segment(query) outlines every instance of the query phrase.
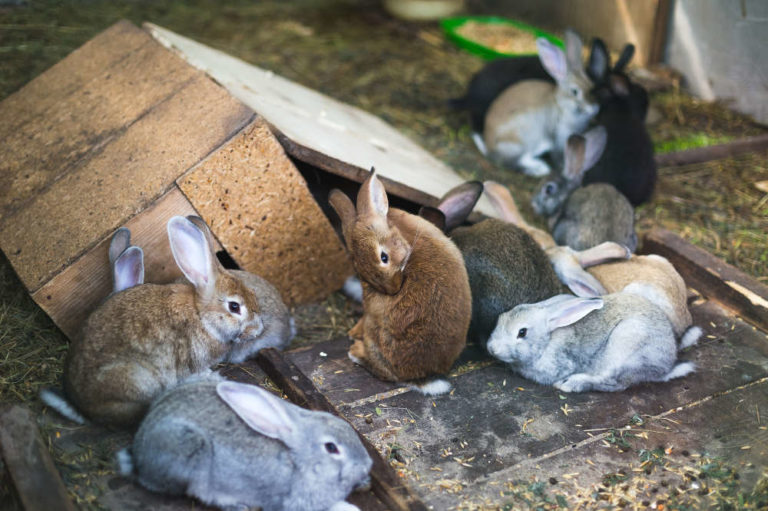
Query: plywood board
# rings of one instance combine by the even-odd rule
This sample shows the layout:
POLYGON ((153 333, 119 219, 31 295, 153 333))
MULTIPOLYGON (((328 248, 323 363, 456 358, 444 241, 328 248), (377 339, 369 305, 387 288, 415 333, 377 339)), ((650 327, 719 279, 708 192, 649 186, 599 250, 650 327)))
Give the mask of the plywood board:
MULTIPOLYGON (((49 281, 31 296, 70 339, 74 337, 89 314, 108 296, 112 289, 112 280, 107 253, 112 234, 111 232, 91 250, 49 281)), ((176 215, 198 215, 195 210, 178 188, 174 187, 151 206, 122 225, 131 231, 133 244, 141 247, 144 252, 145 282, 156 283, 167 283, 183 276, 173 260, 167 236, 166 225, 169 219, 176 215)), ((215 250, 221 250, 220 245, 216 242, 215 250)))
MULTIPOLYGON (((328 163, 323 169, 360 181, 373 166, 385 180, 401 185, 400 195, 423 203, 425 195, 437 198, 464 181, 457 173, 378 117, 235 58, 155 25, 145 24, 149 31, 163 44, 176 51, 191 64, 207 73, 230 92, 267 120, 278 131, 293 142, 294 146, 303 150, 290 154, 300 158, 308 152, 313 156, 321 155, 328 163), (408 196, 409 191, 414 193, 414 199, 408 196)), ((496 216, 496 212, 484 197, 478 204, 477 209, 488 216, 496 216)), ((307 163, 319 164, 310 158, 307 163)))
POLYGON ((331 225, 313 198, 303 177, 289 159, 263 119, 259 118, 179 180, 178 184, 230 255, 242 269, 258 274, 274 285, 288 304, 306 303, 323 299, 330 292, 341 288, 345 279, 353 273, 351 261, 331 225))
POLYGON ((104 147, 96 151, 76 169, 70 172, 32 200, 21 211, 0 221, 0 245, 27 289, 34 292, 56 274, 132 216, 144 209, 171 187, 177 177, 227 140, 251 119, 253 112, 201 73, 186 86, 150 111, 104 147))

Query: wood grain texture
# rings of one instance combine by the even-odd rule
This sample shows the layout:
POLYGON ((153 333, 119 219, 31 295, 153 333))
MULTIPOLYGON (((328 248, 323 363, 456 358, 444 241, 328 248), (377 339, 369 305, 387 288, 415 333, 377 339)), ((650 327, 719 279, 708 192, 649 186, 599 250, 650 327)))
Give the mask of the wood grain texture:
POLYGON ((74 506, 46 447, 41 438, 34 416, 28 408, 22 405, 4 405, 0 410, 0 445, 4 464, 10 475, 25 511, 48 511, 52 510, 75 511, 74 506))

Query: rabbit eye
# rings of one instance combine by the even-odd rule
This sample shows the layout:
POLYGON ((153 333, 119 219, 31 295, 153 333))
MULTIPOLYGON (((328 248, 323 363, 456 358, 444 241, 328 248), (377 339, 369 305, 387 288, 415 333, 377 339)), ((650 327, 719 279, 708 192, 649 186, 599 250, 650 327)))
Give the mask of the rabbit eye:
POLYGON ((527 328, 521 328, 518 332, 517 338, 523 338, 526 336, 527 332, 527 328))
POLYGON ((326 450, 329 454, 338 454, 339 450, 336 444, 332 442, 328 442, 324 444, 324 446, 326 450))
POLYGON ((380 253, 380 257, 381 261, 383 264, 387 264, 389 260, 389 257, 387 253, 383 251, 380 253))
POLYGON ((575 97, 578 97, 579 93, 579 89, 576 87, 572 87, 570 90, 571 94, 575 97))
POLYGON ((555 191, 556 187, 554 183, 548 183, 545 188, 545 194, 548 195, 552 195, 555 191))
POLYGON ((234 301, 229 301, 228 304, 228 309, 231 313, 236 314, 240 314, 240 305, 238 302, 234 301))

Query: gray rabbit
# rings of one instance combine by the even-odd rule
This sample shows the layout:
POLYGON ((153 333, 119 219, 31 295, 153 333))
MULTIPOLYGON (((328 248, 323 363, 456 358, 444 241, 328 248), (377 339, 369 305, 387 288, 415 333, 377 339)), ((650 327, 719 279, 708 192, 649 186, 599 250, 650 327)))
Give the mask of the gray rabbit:
POLYGON ((565 245, 577 250, 585 250, 606 241, 611 241, 624 245, 633 253, 637 246, 637 237, 634 227, 634 209, 625 196, 608 183, 596 183, 580 187, 584 175, 594 164, 602 154, 606 141, 606 133, 604 127, 598 126, 581 135, 571 135, 568 140, 565 156, 565 164, 561 176, 557 179, 546 183, 534 198, 532 204, 536 213, 548 217, 553 237, 558 244, 565 245))
POLYGON ((343 501, 354 489, 368 485, 372 460, 353 428, 345 421, 330 414, 302 409, 256 386, 222 380, 217 374, 206 377, 194 377, 158 397, 140 426, 131 447, 117 454, 123 475, 135 474, 140 484, 153 491, 176 495, 190 495, 207 504, 226 509, 243 509, 259 506, 265 511, 287 510, 296 511, 353 511, 359 508, 343 501))
POLYGON ((684 338, 678 347, 672 327, 664 312, 642 296, 630 293, 616 293, 596 298, 579 298, 569 295, 559 295, 539 303, 520 305, 501 315, 488 343, 488 351, 495 357, 510 364, 512 368, 523 376, 541 384, 552 385, 565 392, 602 391, 620 391, 640 382, 661 382, 684 376, 696 370, 692 362, 677 362, 677 350, 695 344, 697 337, 684 338))

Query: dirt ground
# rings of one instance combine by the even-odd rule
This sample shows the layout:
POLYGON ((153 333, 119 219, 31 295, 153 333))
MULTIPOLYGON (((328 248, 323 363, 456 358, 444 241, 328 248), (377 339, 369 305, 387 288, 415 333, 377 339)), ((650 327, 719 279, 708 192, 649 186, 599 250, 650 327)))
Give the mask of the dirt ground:
MULTIPOLYGON (((470 76, 484 64, 480 59, 458 49, 445 39, 437 23, 408 23, 392 18, 373 0, 232 1, 200 0, 181 3, 164 0, 108 1, 0 0, 0 101, 104 29, 123 17, 137 24, 150 21, 382 117, 468 179, 493 179, 512 186, 525 215, 533 219, 528 199, 540 180, 505 171, 484 159, 472 145, 467 118, 446 108, 447 99, 461 95, 470 76)), ((636 210, 640 231, 661 225, 766 283, 768 278, 768 153, 762 152, 701 164, 660 169, 655 199, 636 210)), ((29 297, 3 255, 0 269, 0 402, 26 402, 37 412, 42 408, 35 396, 40 387, 58 384, 67 340, 29 297)), ((651 96, 656 122, 649 127, 658 151, 665 151, 766 133, 768 129, 720 105, 701 102, 675 87, 651 96)), ((352 325, 359 309, 336 293, 323 303, 296 310, 299 329, 297 345, 337 338, 352 325)), ((110 470, 109 448, 80 451, 52 450, 72 494, 83 507, 97 507, 86 475, 110 470)), ((0 506, 17 504, 6 483, 0 486, 0 506)), ((734 485, 730 474, 722 485, 734 485)), ((468 2, 470 10, 483 2, 468 2)))

